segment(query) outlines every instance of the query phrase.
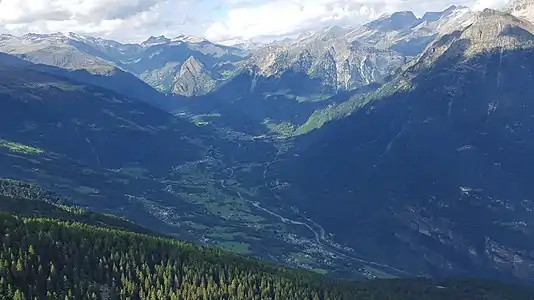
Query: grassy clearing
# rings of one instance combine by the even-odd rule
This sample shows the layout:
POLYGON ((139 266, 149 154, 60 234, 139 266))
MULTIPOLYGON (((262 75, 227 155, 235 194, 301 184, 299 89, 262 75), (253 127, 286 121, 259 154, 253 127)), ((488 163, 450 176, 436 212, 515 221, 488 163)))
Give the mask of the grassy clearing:
POLYGON ((329 271, 324 269, 322 269, 316 268, 318 269, 314 269, 311 271, 318 273, 322 275, 324 275, 328 274, 329 271))
POLYGON ((13 152, 27 154, 31 154, 36 155, 45 153, 44 152, 44 150, 27 145, 5 140, 0 140, 0 147, 7 149, 13 152))
POLYGON ((272 123, 267 120, 263 123, 271 133, 274 133, 282 137, 289 137, 293 136, 294 133, 297 128, 298 127, 288 122, 276 123, 272 123))
POLYGON ((247 194, 245 190, 241 188, 236 180, 225 180, 222 184, 220 180, 207 175, 197 168, 188 172, 179 182, 175 182, 182 190, 174 194, 189 203, 202 206, 206 211, 215 216, 223 219, 251 223, 257 223, 265 221, 265 219, 253 212, 251 205, 236 195, 239 190, 243 196, 247 194))
POLYGON ((220 117, 221 115, 217 113, 212 113, 214 114, 203 114, 192 116, 191 119, 195 125, 200 126, 202 126, 210 124, 212 119, 214 119, 220 117))

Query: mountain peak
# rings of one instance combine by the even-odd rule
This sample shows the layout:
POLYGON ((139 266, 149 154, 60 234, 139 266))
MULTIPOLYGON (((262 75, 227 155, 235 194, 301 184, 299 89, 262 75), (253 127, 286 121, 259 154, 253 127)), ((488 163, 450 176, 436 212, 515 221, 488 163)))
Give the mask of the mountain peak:
POLYGON ((525 43, 531 43, 534 41, 534 37, 532 33, 534 30, 533 26, 528 22, 522 20, 508 13, 490 9, 485 9, 475 16, 472 24, 465 29, 462 35, 464 38, 468 38, 472 43, 476 43, 494 47, 507 48, 511 46, 518 46, 525 43))
POLYGON ((344 27, 337 25, 332 25, 334 26, 327 27, 322 33, 319 38, 322 40, 328 40, 337 39, 347 34, 350 30, 344 27))
POLYGON ((428 46, 426 50, 416 62, 422 66, 427 65, 445 56, 452 58, 465 57, 469 57, 484 52, 490 51, 521 48, 534 46, 534 28, 531 23, 521 20, 508 13, 490 9, 485 9, 474 17, 470 25, 461 30, 457 30, 449 34, 444 35, 428 46))
POLYGON ((452 5, 442 11, 432 12, 426 12, 420 19, 421 22, 433 22, 437 21, 442 18, 450 15, 456 11, 461 10, 467 9, 467 7, 463 6, 456 5, 452 5))
POLYGON ((149 37, 146 41, 144 41, 141 45, 146 47, 160 44, 165 44, 170 42, 171 40, 167 38, 163 35, 159 35, 161 36, 153 36, 149 37))
POLYGON ((176 42, 193 43, 197 43, 206 42, 207 40, 203 38, 194 36, 189 36, 181 34, 181 35, 178 36, 172 39, 172 42, 176 42))
POLYGON ((400 11, 392 13, 390 17, 393 18, 402 18, 400 19, 407 18, 412 19, 416 16, 415 15, 412 11, 400 11))
POLYGON ((10 34, 0 34, 0 41, 4 40, 8 40, 16 37, 10 34))
POLYGON ((185 71, 198 73, 204 71, 206 68, 200 61, 193 56, 192 55, 187 58, 187 59, 182 65, 180 72, 180 73, 185 72, 185 71))
POLYGON ((60 41, 67 40, 68 38, 67 36, 62 33, 58 32, 56 33, 44 34, 32 33, 28 33, 21 36, 23 39, 28 40, 35 41, 46 40, 53 41, 51 40, 60 41))
POLYGON ((195 96, 202 95, 214 89, 215 83, 209 71, 202 62, 201 62, 193 56, 189 56, 187 60, 182 65, 178 74, 178 75, 173 84, 172 90, 174 93, 186 96, 195 96))
POLYGON ((103 41, 105 40, 99 37, 95 37, 83 34, 75 33, 73 32, 69 32, 64 35, 70 39, 82 42, 90 42, 99 41, 103 41))
POLYGON ((477 14, 473 19, 472 23, 463 30, 459 38, 469 40, 472 48, 474 45, 481 46, 485 49, 496 48, 508 48, 518 46, 523 46, 527 43, 530 44, 534 39, 532 32, 534 32, 534 28, 531 23, 522 20, 508 13, 487 8, 477 14))
POLYGON ((379 30, 401 30, 409 28, 417 22, 418 20, 414 13, 411 11, 401 11, 390 14, 387 14, 374 21, 372 21, 366 24, 367 27, 372 29, 379 30))
POLYGON ((473 31, 475 28, 480 30, 484 29, 488 33, 495 35, 495 39, 499 37, 505 27, 510 26, 525 28, 528 32, 532 29, 532 25, 528 22, 522 20, 509 13, 487 8, 477 14, 474 19, 472 24, 465 30, 466 32, 473 31))
POLYGON ((69 32, 68 31, 67 36, 70 37, 77 39, 86 39, 90 38, 93 39, 93 37, 90 37, 85 35, 79 34, 73 32, 69 32))
POLYGON ((349 28, 337 25, 332 25, 318 30, 300 34, 295 40, 290 39, 286 44, 284 41, 280 41, 276 44, 281 45, 285 44, 289 45, 302 42, 319 41, 329 41, 338 39, 343 38, 346 34, 350 32, 351 29, 349 28))

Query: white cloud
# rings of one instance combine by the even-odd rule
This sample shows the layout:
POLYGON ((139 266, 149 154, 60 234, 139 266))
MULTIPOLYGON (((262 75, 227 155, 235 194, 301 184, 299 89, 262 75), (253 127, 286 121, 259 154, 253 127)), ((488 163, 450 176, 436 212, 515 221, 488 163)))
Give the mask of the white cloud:
POLYGON ((195 11, 196 5, 192 5, 193 1, 167 0, 0 0, 0 30, 13 32, 18 34, 26 32, 36 32, 45 33, 61 31, 72 31, 106 36, 122 40, 135 40, 144 39, 150 35, 158 35, 164 33, 172 34, 182 31, 196 31, 201 34, 203 30, 198 28, 198 22, 190 17, 200 13, 195 11), (182 29, 186 21, 190 23, 188 28, 182 29))
POLYGON ((401 10, 412 10, 419 13, 429 10, 440 10, 452 4, 467 4, 479 7, 498 5, 506 0, 443 0, 260 0, 0 0, 0 31, 18 34, 29 32, 66 32, 71 31, 102 36, 124 41, 141 41, 152 35, 161 35, 176 36, 180 34, 186 34, 203 36, 216 41, 282 36, 312 29, 331 24, 356 24, 366 22, 381 14, 401 10))
POLYGON ((377 1, 373 3, 367 4, 356 1, 322 0, 274 0, 260 5, 245 7, 241 7, 229 10, 225 19, 213 23, 206 32, 207 37, 215 40, 236 38, 247 39, 264 35, 284 35, 329 23, 341 22, 348 19, 360 20, 364 19, 368 19, 376 16, 376 7, 380 4, 384 4, 377 1))
POLYGON ((217 40, 246 40, 263 36, 283 36, 336 24, 340 25, 345 24, 355 25, 367 22, 385 13, 390 13, 403 10, 411 10, 417 14, 421 14, 427 11, 435 11, 442 10, 454 4, 481 7, 495 7, 501 4, 506 0, 467 0, 340 0, 272 0, 267 2, 251 5, 246 5, 228 10, 226 17, 211 24, 205 34, 208 39, 217 40))
POLYGON ((0 21, 4 22, 21 23, 30 23, 35 21, 46 20, 59 21, 67 19, 71 19, 83 22, 89 22, 93 20, 104 20, 123 19, 149 9, 155 5, 166 0, 54 0, 50 1, 44 0, 3 0, 0 4, 0 21))

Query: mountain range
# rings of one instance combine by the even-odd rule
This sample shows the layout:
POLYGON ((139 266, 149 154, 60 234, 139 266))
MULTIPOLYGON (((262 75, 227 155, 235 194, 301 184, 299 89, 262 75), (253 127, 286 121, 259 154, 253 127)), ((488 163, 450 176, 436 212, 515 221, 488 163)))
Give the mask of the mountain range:
POLYGON ((396 12, 355 28, 333 26, 294 38, 255 47, 219 45, 196 37, 151 37, 141 44, 129 44, 74 34, 0 36, 0 102, 0 163, 0 176, 35 183, 87 208, 124 217, 155 232, 341 278, 442 277, 478 277, 534 284, 534 190, 529 183, 534 147, 529 134, 534 131, 533 114, 534 26, 530 17, 534 2, 519 0, 499 10, 474 11, 459 5, 418 17, 411 12, 396 12))
POLYGON ((451 6, 443 11, 429 12, 418 18, 411 12, 399 12, 387 15, 356 28, 333 26, 292 39, 286 39, 261 46, 247 47, 235 47, 219 45, 198 37, 179 36, 171 39, 164 36, 152 37, 139 44, 125 44, 114 41, 71 33, 41 34, 28 34, 21 36, 1 35, 0 51, 17 56, 31 62, 70 70, 68 75, 73 80, 100 86, 156 105, 168 111, 179 114, 186 114, 203 122, 215 122, 218 126, 227 127, 250 134, 264 134, 269 133, 292 135, 307 131, 309 120, 313 113, 339 104, 337 94, 355 91, 366 91, 383 82, 396 70, 418 54, 438 35, 469 23, 474 14, 469 8, 458 6, 451 6), (236 117, 249 120, 246 127, 232 122, 236 117))
POLYGON ((114 41, 71 33, 65 34, 28 34, 21 36, 2 35, 2 52, 13 54, 33 62, 76 70, 81 69, 100 74, 107 74, 117 69, 133 74, 161 92, 189 96, 197 96, 211 91, 217 86, 229 81, 238 74, 247 70, 261 77, 281 76, 287 72, 303 73, 310 78, 318 78, 322 86, 318 92, 329 94, 341 90, 350 90, 382 79, 390 72, 405 62, 405 57, 419 54, 435 36, 468 21, 473 14, 468 8, 452 6, 441 12, 430 12, 418 19, 412 12, 401 12, 390 14, 356 28, 330 27, 300 37, 251 48, 235 47, 219 45, 200 38, 184 36, 169 38, 163 36, 151 37, 139 44, 124 44, 114 41))
POLYGON ((534 38, 532 25, 507 14, 488 9, 478 14, 470 26, 439 38, 398 76, 382 88, 396 87, 392 91, 358 109, 349 117, 326 125, 297 142, 298 158, 277 168, 281 173, 290 170, 283 181, 292 183, 279 197, 303 201, 295 205, 309 212, 309 217, 326 226, 325 230, 339 233, 338 238, 358 251, 382 257, 380 261, 405 262, 405 268, 425 270, 424 272, 445 268, 453 272, 462 272, 462 266, 488 265, 481 275, 505 269, 519 276, 531 277, 532 270, 532 228, 529 221, 532 211, 530 202, 532 191, 526 180, 529 170, 522 167, 533 163, 528 155, 534 146, 527 137, 533 127, 529 83, 532 79, 532 69, 527 67, 533 60, 532 44, 534 38), (416 253, 417 261, 409 259, 416 253))

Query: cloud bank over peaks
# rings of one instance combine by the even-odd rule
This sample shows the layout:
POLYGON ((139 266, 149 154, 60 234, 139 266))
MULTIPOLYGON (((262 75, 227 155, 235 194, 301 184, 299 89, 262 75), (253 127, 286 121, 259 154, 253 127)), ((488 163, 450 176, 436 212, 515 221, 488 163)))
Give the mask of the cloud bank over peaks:
POLYGON ((440 11, 453 4, 469 6, 476 9, 502 7, 506 0, 430 0, 426 1, 420 0, 0 0, 0 33, 22 34, 29 32, 43 33, 64 32, 72 32, 94 35, 126 42, 140 42, 151 36, 163 35, 173 37, 183 34, 204 37, 215 42, 252 40, 263 41, 293 35, 331 25, 357 25, 374 19, 385 13, 412 9, 417 15, 429 11, 440 11))

